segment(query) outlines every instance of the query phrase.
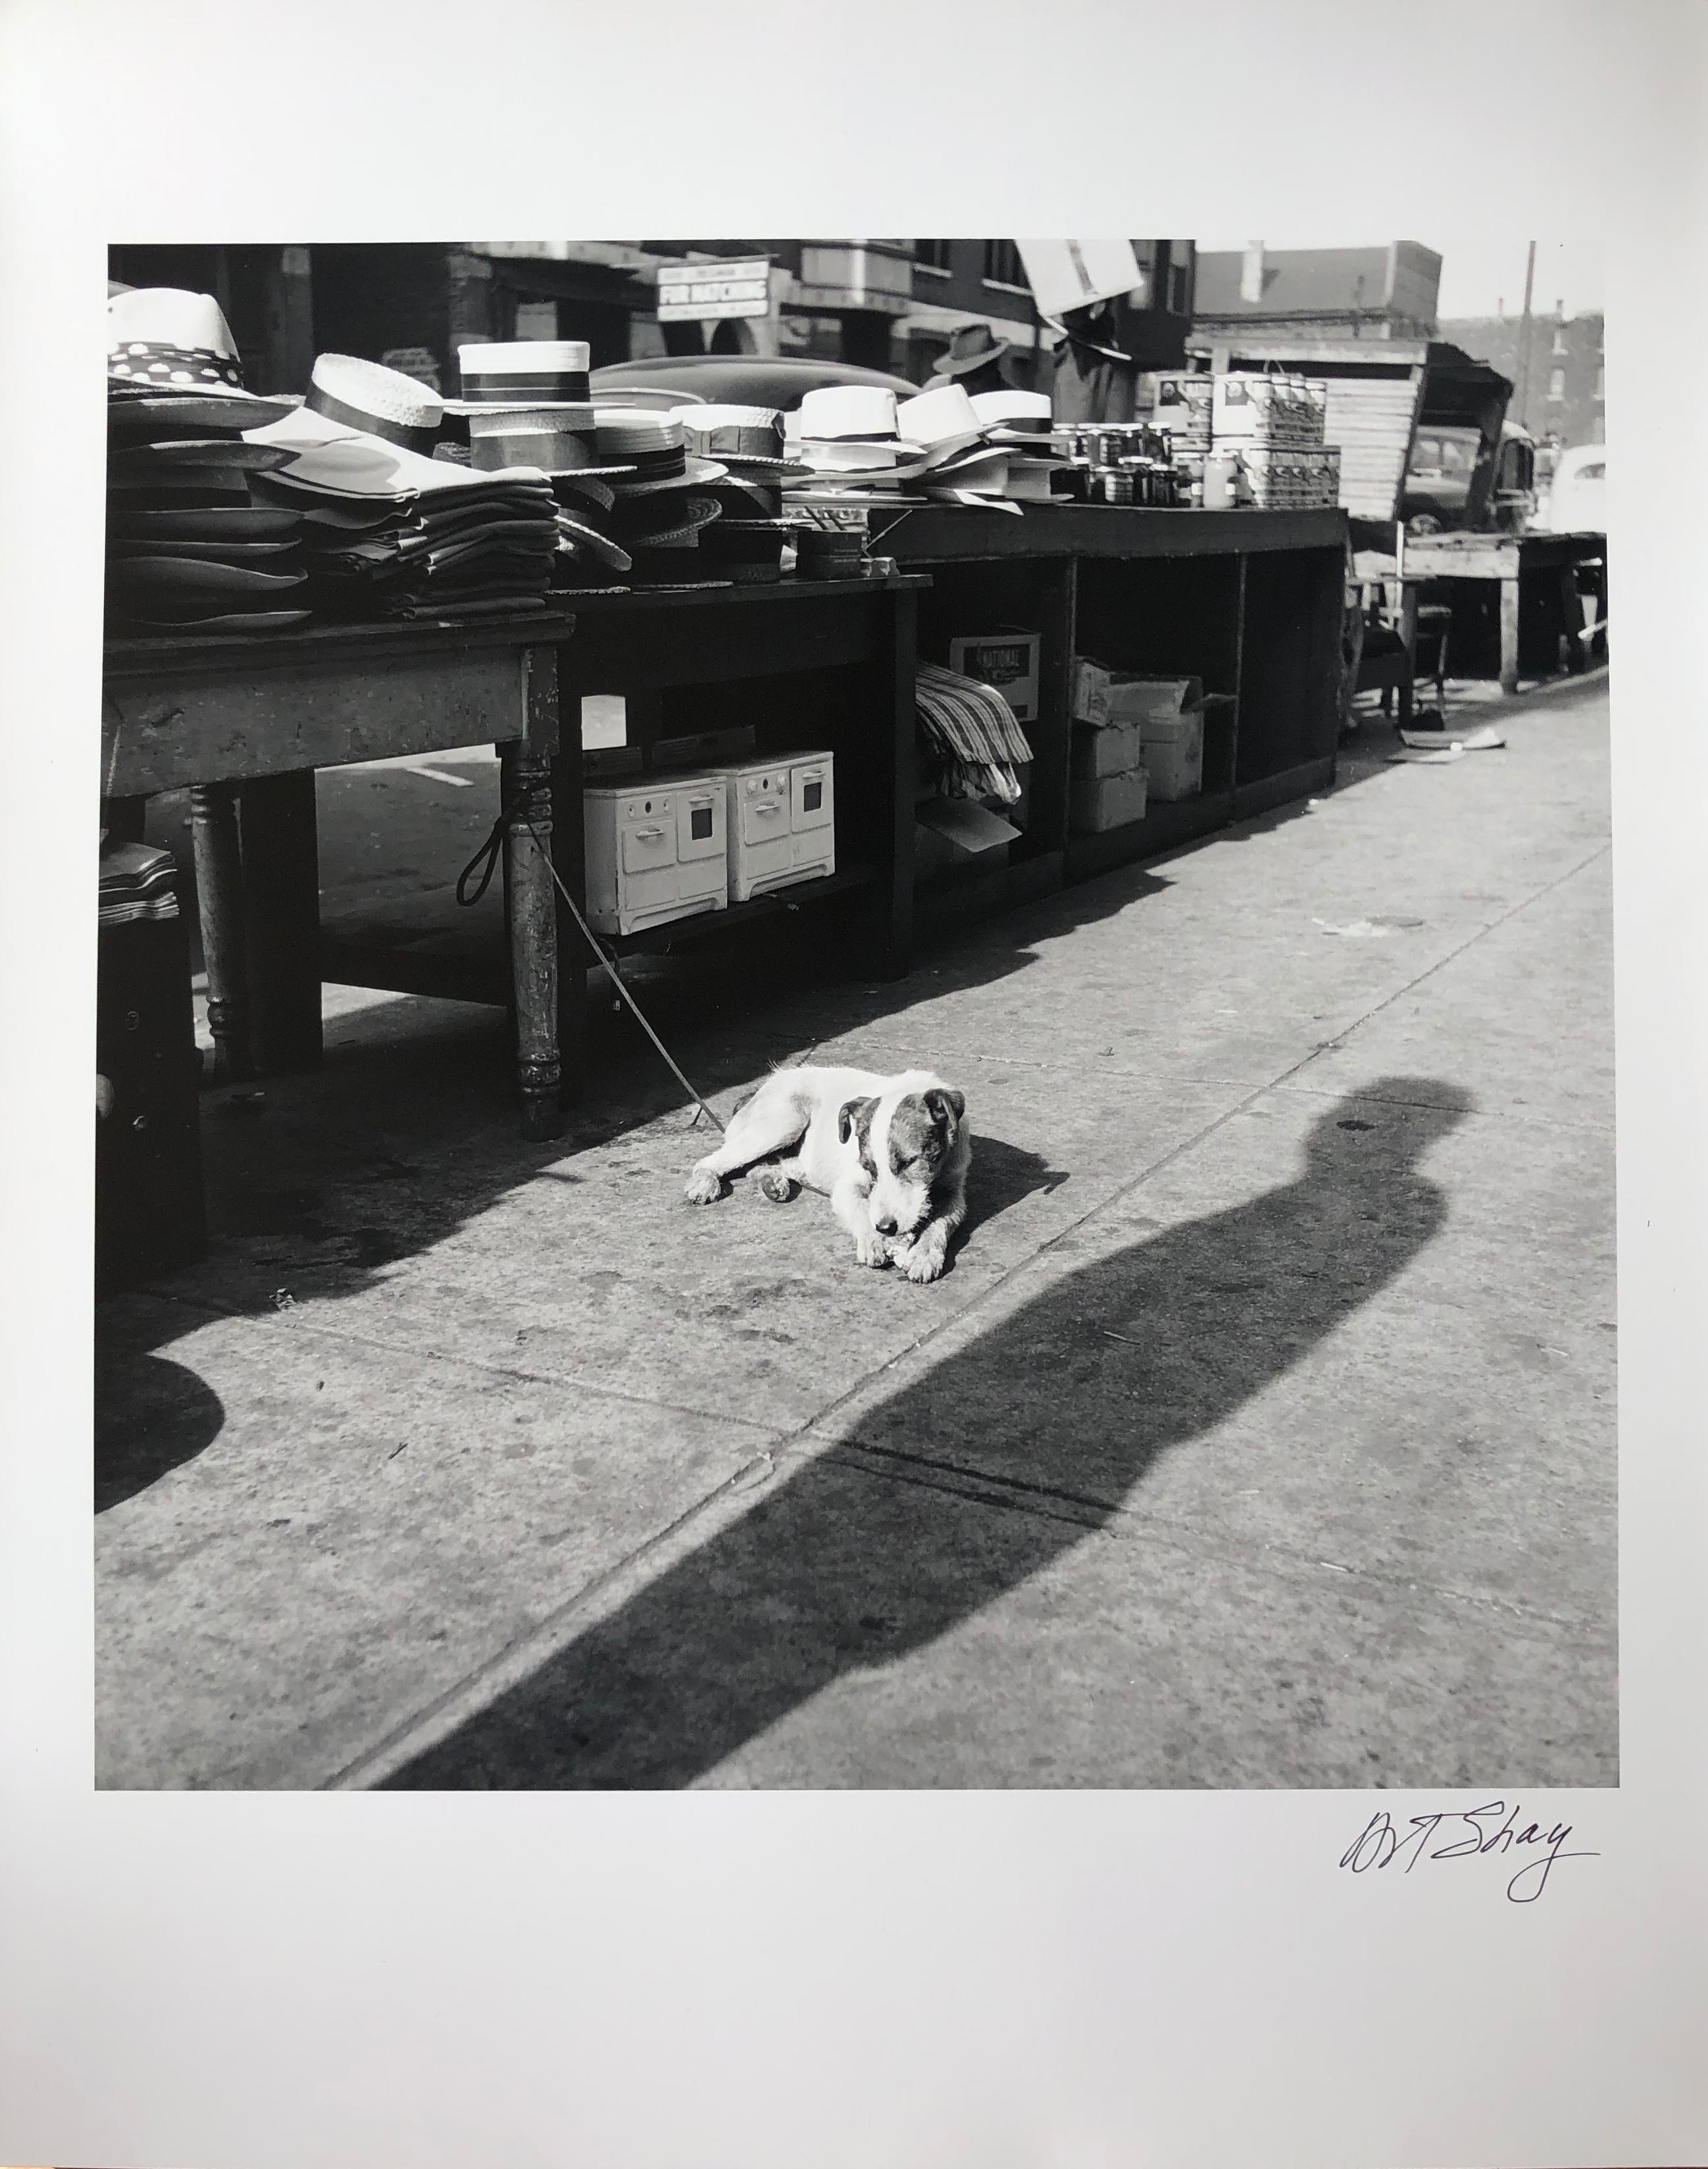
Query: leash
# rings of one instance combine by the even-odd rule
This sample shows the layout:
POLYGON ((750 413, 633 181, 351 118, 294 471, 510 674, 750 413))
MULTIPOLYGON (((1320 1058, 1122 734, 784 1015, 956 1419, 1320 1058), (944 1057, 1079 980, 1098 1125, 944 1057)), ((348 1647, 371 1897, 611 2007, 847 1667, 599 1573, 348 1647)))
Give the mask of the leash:
POLYGON ((487 891, 501 855, 506 829, 510 818, 518 812, 544 860, 553 882, 596 959, 694 1106, 693 1127, 702 1112, 722 1135, 726 1133, 725 1126, 681 1071, 622 978, 616 962, 607 955, 558 872, 527 811, 525 797, 520 797, 501 809, 489 835, 459 876, 456 887, 456 903, 467 908, 478 903, 487 891))

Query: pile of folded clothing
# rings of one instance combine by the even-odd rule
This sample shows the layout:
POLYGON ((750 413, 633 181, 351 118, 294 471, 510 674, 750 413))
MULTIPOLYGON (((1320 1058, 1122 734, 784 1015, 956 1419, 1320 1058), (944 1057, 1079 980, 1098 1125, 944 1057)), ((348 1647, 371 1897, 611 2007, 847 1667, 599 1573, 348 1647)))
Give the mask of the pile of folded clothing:
POLYGON ((596 440, 600 461, 622 463, 630 472, 611 480, 614 494, 608 531, 632 560, 631 584, 649 589, 722 587, 733 584, 726 571, 710 564, 700 549, 702 532, 722 518, 723 506, 710 486, 726 481, 728 466, 689 449, 684 424, 676 413, 603 405, 597 409, 596 440))
POLYGON ((103 927, 147 920, 170 920, 180 915, 176 888, 177 866, 171 853, 139 843, 110 844, 104 842, 99 860, 98 922, 103 927))
POLYGON ((323 354, 317 359, 306 404, 248 436, 250 444, 286 450, 286 462, 253 477, 256 498, 296 511, 302 521, 311 596, 317 609, 343 617, 424 619, 459 622, 537 611, 550 591, 559 544, 558 508, 547 476, 531 467, 488 472, 431 456, 444 427, 444 402, 430 388, 380 365, 350 356, 323 354))
POLYGON ((1005 696, 993 686, 933 663, 921 661, 915 669, 915 699, 921 763, 939 797, 992 798, 1013 805, 1022 796, 1017 768, 1032 763, 1033 753, 1005 696))
POLYGON ((458 349, 462 398, 446 402, 446 414, 467 429, 468 465, 479 473, 508 472, 526 467, 546 477, 557 504, 558 541, 552 577, 553 590, 569 593, 609 589, 630 569, 631 557, 612 535, 611 516, 616 498, 612 484, 635 473, 632 465, 601 456, 589 381, 590 349, 584 341, 535 341, 466 344, 458 349))
POLYGON ((255 505, 252 486, 258 475, 287 462, 289 452, 247 443, 243 433, 288 414, 289 406, 248 393, 229 328, 214 297, 174 289, 131 289, 114 294, 109 304, 108 408, 107 615, 109 630, 127 634, 274 632, 300 625, 308 616, 302 520, 290 509, 255 505))

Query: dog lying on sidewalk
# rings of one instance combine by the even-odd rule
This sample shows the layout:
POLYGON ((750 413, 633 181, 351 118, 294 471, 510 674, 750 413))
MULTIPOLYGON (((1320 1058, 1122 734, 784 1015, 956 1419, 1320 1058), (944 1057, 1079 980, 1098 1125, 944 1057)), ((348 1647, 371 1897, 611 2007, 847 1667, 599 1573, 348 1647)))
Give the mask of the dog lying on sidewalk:
POLYGON ((965 1184, 972 1144, 963 1095, 928 1071, 912 1070, 889 1078, 853 1069, 804 1066, 777 1072, 737 1109, 719 1148, 697 1163, 685 1192, 692 1204, 712 1203, 723 1194, 723 1178, 792 1147, 796 1149, 761 1174, 761 1188, 773 1202, 787 1202, 799 1183, 829 1196, 835 1215, 854 1239, 858 1262, 876 1268, 893 1262, 915 1282, 932 1282, 943 1271, 950 1238, 966 1214, 965 1184))

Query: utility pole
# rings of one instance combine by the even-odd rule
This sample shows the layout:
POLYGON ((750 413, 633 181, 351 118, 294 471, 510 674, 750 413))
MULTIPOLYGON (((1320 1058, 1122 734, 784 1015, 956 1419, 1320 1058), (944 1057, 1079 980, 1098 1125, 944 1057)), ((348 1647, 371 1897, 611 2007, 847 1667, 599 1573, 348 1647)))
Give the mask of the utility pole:
POLYGON ((1528 398, 1530 367, 1531 316, 1532 295, 1537 244, 1533 239, 1529 245, 1519 347, 1518 419, 1520 426, 1528 429, 1528 398))

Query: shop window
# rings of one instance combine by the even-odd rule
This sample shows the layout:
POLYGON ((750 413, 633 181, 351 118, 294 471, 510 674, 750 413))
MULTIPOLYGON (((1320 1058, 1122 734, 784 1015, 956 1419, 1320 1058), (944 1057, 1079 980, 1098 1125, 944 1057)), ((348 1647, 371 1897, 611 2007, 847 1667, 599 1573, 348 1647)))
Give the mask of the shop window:
POLYGON ((1551 370, 1547 396, 1550 402, 1563 402, 1566 397, 1566 371, 1560 367, 1551 370))
POLYGON ((985 283, 1026 290, 1027 284, 1023 267, 1014 240, 986 240, 984 244, 984 263, 983 277, 985 283))
POLYGON ((553 340, 558 338, 558 301, 554 299, 519 299, 515 306, 514 336, 517 341, 537 339, 553 340))
POLYGON ((916 240, 913 243, 914 261, 919 268, 947 275, 952 270, 951 253, 953 243, 949 239, 916 240))

